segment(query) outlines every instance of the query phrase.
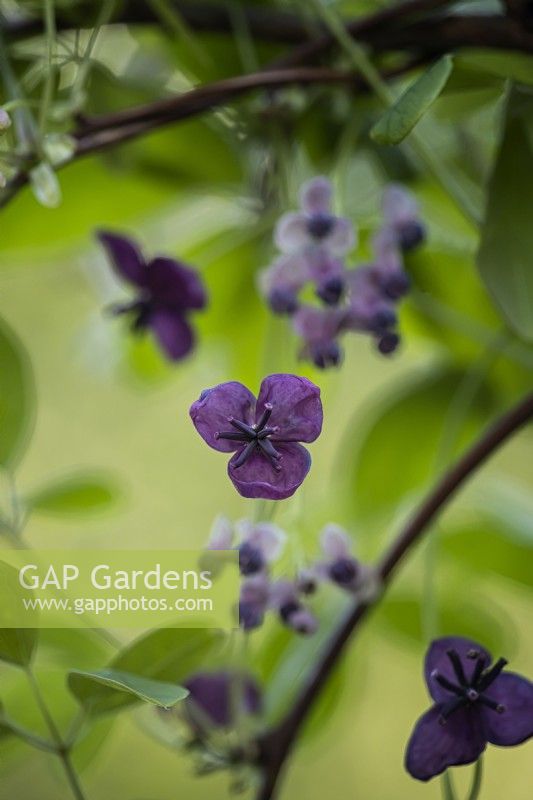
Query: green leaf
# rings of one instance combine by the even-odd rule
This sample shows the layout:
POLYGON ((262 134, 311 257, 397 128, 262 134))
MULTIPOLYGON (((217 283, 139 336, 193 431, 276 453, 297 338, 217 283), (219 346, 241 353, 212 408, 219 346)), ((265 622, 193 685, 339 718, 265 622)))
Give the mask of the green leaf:
POLYGON ((453 60, 451 55, 445 55, 418 78, 398 99, 384 114, 373 127, 370 135, 373 140, 382 145, 395 145, 401 142, 412 130, 426 112, 440 95, 453 69, 453 60))
MULTIPOLYGON (((27 667, 31 662, 38 638, 38 630, 34 628, 19 629, 15 628, 0 628, 0 660, 21 667, 27 667)), ((4 562, 0 561, 0 580, 1 590, 4 596, 9 596, 21 594, 21 588, 19 583, 17 570, 4 562)))
POLYGON ((482 379, 473 387, 467 374, 455 369, 441 367, 428 374, 415 373, 408 383, 390 385, 385 394, 388 399, 381 404, 371 403, 371 416, 366 424, 357 415, 346 441, 349 448, 341 453, 345 472, 351 461, 353 468, 348 473, 355 511, 361 516, 378 515, 394 508, 409 495, 427 487, 437 472, 439 460, 445 452, 447 462, 466 447, 490 417, 495 405, 490 387, 482 379), (357 448, 354 460, 354 444, 357 448))
POLYGON ((178 702, 188 696, 189 692, 181 686, 161 681, 157 681, 128 673, 109 669, 94 671, 70 671, 68 678, 68 685, 72 692, 83 706, 90 712, 97 713, 102 710, 110 710, 110 704, 111 700, 109 691, 119 694, 118 704, 120 707, 123 693, 130 695, 137 699, 165 708, 170 708, 178 702))
MULTIPOLYGON (((496 653, 512 654, 516 649, 516 637, 512 622, 502 610, 491 601, 490 610, 486 610, 486 600, 480 597, 478 602, 464 599, 459 592, 452 597, 444 598, 439 604, 439 635, 457 635, 470 638, 483 644, 496 653)), ((377 613, 377 619, 387 634, 394 633, 411 643, 424 644, 424 635, 421 619, 421 600, 419 594, 401 593, 386 599, 377 613)))
MULTIPOLYGON (((174 684, 180 683, 203 664, 208 662, 215 649, 220 643, 220 635, 217 631, 206 629, 186 629, 170 628, 151 632, 129 645, 113 659, 109 667, 112 673, 127 673, 156 681, 174 684)), ((94 684, 95 706, 92 713, 104 713, 124 708, 136 702, 139 698, 132 693, 118 693, 112 686, 94 684)))
POLYGON ((8 628, 0 630, 0 660, 10 663, 14 665, 24 667, 30 664, 37 641, 38 635, 37 629, 23 629, 8 628))
POLYGON ((12 469, 20 458, 32 427, 34 415, 34 385, 32 372, 28 357, 22 345, 5 322, 0 319, 0 466, 12 469))
POLYGON ((489 186, 487 207, 477 260, 479 271, 486 286, 510 327, 526 340, 533 341, 533 226, 531 222, 533 215, 533 144, 528 135, 528 114, 530 124, 533 112, 533 102, 514 88, 508 99, 503 137, 489 186))
POLYGON ((114 485, 106 476, 74 475, 38 490, 26 497, 25 502, 32 511, 57 515, 86 514, 106 510, 115 502, 117 493, 114 485))

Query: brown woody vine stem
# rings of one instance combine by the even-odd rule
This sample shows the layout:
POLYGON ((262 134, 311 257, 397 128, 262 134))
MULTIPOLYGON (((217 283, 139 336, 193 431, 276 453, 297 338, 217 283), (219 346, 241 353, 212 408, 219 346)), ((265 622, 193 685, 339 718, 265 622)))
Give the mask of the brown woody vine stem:
MULTIPOLYGON (((464 455, 442 478, 428 495, 382 557, 377 566, 378 575, 385 590, 405 557, 429 530, 432 522, 476 470, 480 467, 515 433, 533 418, 533 393, 531 393, 487 430, 464 455)), ((379 602, 379 598, 372 602, 355 605, 349 609, 339 623, 289 711, 276 727, 265 733, 259 742, 259 765, 263 780, 256 800, 270 800, 274 797, 282 770, 301 729, 320 693, 345 650, 347 644, 369 612, 379 602)))

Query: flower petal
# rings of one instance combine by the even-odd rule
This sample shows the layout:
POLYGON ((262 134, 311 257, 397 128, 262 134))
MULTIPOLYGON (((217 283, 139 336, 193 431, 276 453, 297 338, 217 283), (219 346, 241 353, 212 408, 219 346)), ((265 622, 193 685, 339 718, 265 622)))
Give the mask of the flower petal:
POLYGON ((234 418, 252 425, 254 421, 255 398, 245 386, 238 382, 227 382, 216 386, 203 392, 198 400, 191 406, 190 415, 194 425, 207 444, 216 450, 223 452, 230 452, 241 448, 240 443, 216 438, 219 432, 230 429, 229 418, 234 418))
POLYGON ((324 556, 329 560, 335 561, 339 559, 349 558, 351 554, 351 541, 347 532, 337 524, 329 523, 323 529, 320 538, 321 546, 324 556))
POLYGON ((228 550, 232 548, 234 533, 233 526, 228 518, 220 514, 215 519, 211 528, 206 549, 215 551, 220 550, 228 550))
POLYGON ((337 217, 330 232, 323 240, 323 244, 334 256, 342 256, 349 252, 356 244, 356 234, 352 223, 347 218, 337 217))
POLYGON ((160 308, 151 312, 148 324, 153 331, 157 338, 161 347, 169 359, 176 361, 183 359, 192 349, 194 342, 194 335, 192 329, 184 317, 178 312, 168 309, 160 308))
POLYGON ((276 560, 280 557, 286 541, 286 535, 283 530, 276 525, 266 522, 254 523, 248 520, 242 520, 237 523, 236 527, 241 541, 248 543, 259 549, 263 557, 268 563, 276 560))
POLYGON ((418 205, 413 195, 402 186, 398 184, 391 184, 385 188, 383 195, 382 206, 383 212, 386 222, 395 226, 417 218, 418 214, 418 205))
POLYGON ((242 703, 247 714, 257 714, 261 708, 261 692, 259 686, 249 677, 243 674, 225 672, 211 673, 204 672, 193 675, 184 684, 191 694, 185 701, 185 707, 189 721, 194 727, 201 730, 206 726, 202 723, 207 722, 216 727, 227 727, 233 722, 234 712, 233 694, 240 686, 243 694, 242 703))
POLYGON ((162 303, 184 309, 201 309, 205 307, 207 300, 204 286, 197 272, 170 258, 162 257, 156 257, 148 264, 147 273, 147 286, 155 300, 162 303))
POLYGON ((319 436, 322 428, 323 416, 322 404, 320 398, 320 389, 308 379, 290 374, 273 374, 264 379, 261 385, 257 403, 257 412, 258 419, 263 412, 266 403, 272 404, 273 408, 271 416, 268 422, 269 426, 279 426, 280 430, 279 435, 273 437, 273 441, 289 441, 312 442, 319 436))
POLYGON ((319 176, 307 181, 302 187, 300 193, 300 200, 301 206, 305 213, 310 215, 317 214, 326 214, 330 211, 331 203, 332 189, 331 182, 323 176, 319 176))
POLYGON ((405 758, 405 767, 411 776, 424 782, 445 771, 449 767, 475 762, 487 745, 483 732, 482 719, 471 709, 459 709, 451 715, 444 725, 440 722, 440 707, 434 706, 419 719, 408 743, 405 758))
POLYGON ((484 691, 487 697, 505 706, 505 711, 500 714, 488 708, 483 708, 486 736, 491 743, 502 746, 512 746, 520 744, 533 736, 533 683, 523 677, 511 672, 504 672, 484 691))
POLYGON ((145 286, 147 273, 147 268, 141 253, 134 241, 126 237, 104 231, 100 231, 97 235, 99 240, 105 248, 116 271, 120 277, 137 286, 141 287, 145 286))
POLYGON ((283 444, 276 444, 276 448, 282 456, 281 469, 276 471, 268 458, 259 452, 255 451, 241 467, 235 467, 234 463, 239 454, 234 455, 228 464, 228 474, 237 490, 242 496, 250 498, 260 498, 272 500, 280 500, 292 496, 305 478, 310 468, 311 458, 307 450, 299 444, 293 443, 283 444))
POLYGON ((457 683, 457 679, 447 652, 452 649, 457 652, 462 663, 467 679, 475 668, 476 661, 468 657, 469 652, 475 651, 487 659, 487 665, 491 659, 490 653, 477 643, 466 638, 450 636, 441 638, 432 642, 426 655, 425 664, 425 677, 430 695, 437 702, 444 702, 450 699, 450 692, 442 687, 431 676, 431 672, 436 671, 450 681, 457 683))
POLYGON ((304 214, 291 212, 282 216, 277 223, 274 234, 274 240, 276 245, 283 253, 292 254, 304 249, 313 242, 308 230, 308 220, 304 214))

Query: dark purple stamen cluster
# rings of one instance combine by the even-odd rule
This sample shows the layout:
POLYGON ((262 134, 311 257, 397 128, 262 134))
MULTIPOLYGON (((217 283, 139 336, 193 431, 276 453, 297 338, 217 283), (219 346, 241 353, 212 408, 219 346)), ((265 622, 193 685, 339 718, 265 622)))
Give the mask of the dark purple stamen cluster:
POLYGON ((458 652, 454 649, 449 649, 447 654, 456 678, 456 682, 450 680, 436 670, 431 673, 431 677, 443 688, 455 695, 441 707, 441 723, 445 724, 451 715, 459 709, 474 703, 479 703, 500 714, 505 712, 505 706, 493 699, 485 693, 498 677, 508 662, 501 657, 490 669, 486 669, 489 660, 477 650, 472 650, 468 653, 468 657, 476 662, 471 677, 467 678, 458 652))
POLYGON ((273 410, 272 404, 266 402, 263 414, 257 423, 251 425, 231 417, 227 420, 234 430, 217 432, 216 438, 239 443, 243 448, 233 463, 234 468, 238 468, 247 462, 253 453, 258 450, 269 459, 271 464, 275 470, 279 471, 281 467, 279 463, 282 457, 272 444, 271 437, 279 433, 279 426, 267 426, 273 410))

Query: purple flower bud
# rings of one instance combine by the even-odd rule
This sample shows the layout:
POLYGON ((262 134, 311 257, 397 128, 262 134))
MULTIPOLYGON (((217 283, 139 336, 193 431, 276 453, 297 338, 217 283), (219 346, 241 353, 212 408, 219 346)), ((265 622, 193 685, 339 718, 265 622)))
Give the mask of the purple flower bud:
POLYGON ((247 578, 241 585, 239 604, 239 623, 242 628, 246 630, 251 630, 261 626, 263 622, 266 609, 269 601, 270 591, 270 583, 268 577, 264 574, 259 573, 247 578))
POLYGON ((256 603, 240 601, 239 604, 239 625, 243 630, 248 631, 256 629, 262 626, 264 620, 265 610, 262 606, 256 603))
POLYGON ((268 302, 271 309, 274 313, 282 315, 293 315, 297 310, 299 305, 296 293, 293 289, 279 287, 272 290, 268 297, 268 302))
POLYGON ((309 344, 307 350, 308 355, 313 364, 320 369, 337 366, 342 362, 342 351, 337 341, 330 341, 328 342, 318 342, 309 344))
POLYGON ((296 582, 296 588, 299 593, 305 595, 311 595, 315 593, 318 587, 318 579, 316 574, 313 570, 307 569, 299 571, 296 582))
POLYGON ((241 575, 251 575, 261 571, 266 564, 260 549, 248 542, 244 542, 239 547, 239 566, 241 575))
POLYGON ((352 585, 356 579, 359 571, 359 565, 356 559, 350 558, 340 558, 330 564, 328 570, 329 578, 335 583, 342 587, 348 587, 352 585))
POLYGON ((335 224, 335 217, 329 214, 324 214, 318 213, 309 217, 307 224, 307 228, 310 234, 314 239, 321 240, 328 236, 331 232, 335 224))
POLYGON ((398 232, 399 238, 399 242, 401 249, 405 252, 411 251, 423 243, 426 237, 426 231, 424 225, 416 220, 403 224, 398 232))
POLYGON ((396 351, 400 343, 400 338, 398 334, 393 332, 388 332, 381 336, 378 341, 377 345, 379 352, 384 355, 390 355, 396 351))
POLYGON ((227 671, 218 672, 198 672, 183 683, 190 693, 184 702, 186 717, 191 727, 197 735, 202 735, 208 732, 209 728, 228 728, 234 723, 236 706, 240 707, 241 711, 249 715, 257 715, 262 709, 262 696, 261 689, 251 676, 227 671))
POLYGON ((302 607, 302 608, 293 614, 288 621, 288 625, 296 632, 302 635, 313 635, 318 629, 318 620, 309 610, 302 607))
POLYGON ((334 306, 338 304, 344 292, 344 282, 342 278, 337 276, 328 279, 318 286, 316 292, 317 295, 325 304, 334 306))
POLYGON ((419 212, 418 205, 413 195, 403 187, 397 184, 391 184, 386 189, 383 196, 383 212, 386 224, 395 231, 398 244, 404 252, 412 249, 422 243, 425 238, 425 229, 419 220, 419 212))

